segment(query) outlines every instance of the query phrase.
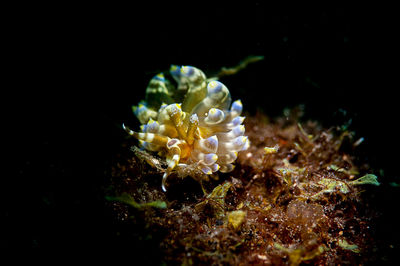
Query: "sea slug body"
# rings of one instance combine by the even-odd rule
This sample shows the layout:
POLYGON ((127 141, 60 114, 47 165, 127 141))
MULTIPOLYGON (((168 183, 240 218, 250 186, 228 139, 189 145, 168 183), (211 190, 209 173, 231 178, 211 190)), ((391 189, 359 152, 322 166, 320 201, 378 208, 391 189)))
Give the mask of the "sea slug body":
POLYGON ((235 167, 232 163, 236 160, 238 152, 247 149, 250 144, 248 138, 244 136, 245 128, 242 124, 244 119, 241 115, 243 107, 241 100, 237 100, 232 103, 230 92, 224 84, 216 80, 208 80, 205 75, 200 69, 190 66, 180 66, 172 65, 169 72, 165 74, 161 73, 152 78, 146 90, 146 99, 133 107, 133 111, 141 123, 140 132, 134 131, 123 125, 124 130, 139 140, 139 146, 147 151, 157 152, 160 157, 165 158, 168 166, 163 176, 162 183, 162 189, 166 192, 166 179, 173 172, 177 165, 182 166, 194 165, 205 175, 210 175, 218 171, 223 173, 232 171, 235 167), (167 75, 172 77, 175 83, 166 78, 167 75))

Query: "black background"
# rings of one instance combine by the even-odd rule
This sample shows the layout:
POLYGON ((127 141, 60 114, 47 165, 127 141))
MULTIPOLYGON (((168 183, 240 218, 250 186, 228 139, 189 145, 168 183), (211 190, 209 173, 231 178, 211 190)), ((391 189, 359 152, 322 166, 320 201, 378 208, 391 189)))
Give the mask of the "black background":
POLYGON ((8 248, 24 248, 44 250, 75 251, 92 247, 108 249, 125 245, 115 237, 118 228, 104 205, 104 197, 111 163, 125 135, 120 126, 122 122, 137 124, 130 107, 144 97, 145 88, 152 75, 169 68, 169 64, 192 65, 206 71, 217 71, 223 66, 233 66, 248 55, 264 55, 264 61, 250 66, 236 76, 224 79, 235 100, 241 98, 246 110, 253 114, 259 109, 272 116, 281 115, 284 108, 304 104, 306 118, 317 120, 329 127, 343 124, 352 119, 351 127, 358 137, 364 137, 365 141, 360 147, 366 161, 372 164, 383 185, 375 192, 376 206, 382 214, 378 221, 378 237, 385 239, 382 254, 390 260, 391 251, 399 247, 394 205, 398 202, 398 188, 389 187, 390 182, 400 182, 397 170, 398 132, 397 62, 398 58, 395 24, 396 18, 390 7, 365 7, 333 6, 329 7, 291 6, 277 8, 259 2, 250 1, 240 4, 207 4, 203 3, 175 5, 155 3, 141 6, 69 5, 18 6, 11 9, 4 40, 8 47, 4 52, 10 59, 6 73, 10 81, 4 88, 3 101, 12 106, 5 111, 4 131, 12 136, 4 140, 11 148, 6 156, 11 159, 11 174, 3 175, 2 197, 7 206, 3 210, 3 219, 7 225, 4 230, 1 245, 8 248))

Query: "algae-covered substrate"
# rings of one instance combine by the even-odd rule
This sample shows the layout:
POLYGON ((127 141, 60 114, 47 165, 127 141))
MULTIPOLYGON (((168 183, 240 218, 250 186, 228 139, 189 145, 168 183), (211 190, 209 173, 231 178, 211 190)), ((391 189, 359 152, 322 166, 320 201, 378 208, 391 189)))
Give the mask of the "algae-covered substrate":
POLYGON ((150 264, 183 265, 238 265, 261 264, 295 265, 306 263, 323 265, 344 263, 361 264, 373 258, 376 245, 373 235, 375 210, 369 207, 368 193, 379 185, 373 169, 354 156, 361 141, 345 128, 323 128, 319 123, 312 121, 303 121, 295 108, 281 117, 271 119, 260 113, 254 115, 246 114, 245 127, 251 144, 249 149, 239 153, 235 169, 228 174, 219 174, 219 178, 200 183, 189 177, 182 179, 172 174, 169 180, 169 187, 165 194, 161 189, 161 183, 163 162, 161 158, 135 148, 137 142, 131 138, 126 139, 113 163, 107 200, 108 205, 118 229, 115 235, 132 254, 132 260, 143 260, 150 264))

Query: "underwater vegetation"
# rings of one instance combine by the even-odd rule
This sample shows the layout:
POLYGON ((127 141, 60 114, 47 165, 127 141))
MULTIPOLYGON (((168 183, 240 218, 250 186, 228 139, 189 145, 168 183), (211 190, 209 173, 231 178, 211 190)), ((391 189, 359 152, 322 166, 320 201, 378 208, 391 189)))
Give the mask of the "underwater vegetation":
MULTIPOLYGON (((246 119, 234 122, 242 113, 241 101, 232 102, 228 88, 214 79, 208 80, 198 68, 173 66, 168 74, 175 78, 175 85, 161 74, 152 79, 146 93, 146 100, 133 109, 142 126, 139 133, 125 126, 125 130, 139 141, 129 137, 122 145, 122 149, 112 169, 111 187, 108 201, 117 222, 128 225, 118 235, 129 236, 130 250, 138 255, 151 253, 156 255, 149 256, 143 255, 143 259, 149 264, 218 265, 270 264, 277 265, 364 263, 374 257, 375 245, 371 230, 374 213, 363 199, 364 191, 379 185, 377 177, 371 173, 369 166, 357 160, 354 153, 360 143, 347 128, 325 129, 318 122, 302 121, 302 108, 286 109, 283 116, 272 119, 260 112, 254 115, 246 114, 246 119), (161 176, 163 181, 161 190, 159 183, 161 176), (169 175, 168 190, 165 181, 169 175)), ((251 61, 251 57, 230 71, 235 73, 251 61)))

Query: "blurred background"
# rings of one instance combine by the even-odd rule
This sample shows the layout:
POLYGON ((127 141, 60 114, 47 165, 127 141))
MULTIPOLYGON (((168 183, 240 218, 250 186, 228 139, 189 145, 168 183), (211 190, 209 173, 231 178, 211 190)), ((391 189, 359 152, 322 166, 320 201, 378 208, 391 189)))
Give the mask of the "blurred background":
POLYGON ((92 246, 103 248, 124 245, 115 235, 119 231, 104 204, 111 165, 125 137, 120 125, 125 122, 131 125, 138 125, 130 106, 144 98, 145 89, 152 76, 169 68, 170 64, 193 65, 212 75, 223 67, 233 67, 249 55, 263 55, 265 60, 251 65, 234 76, 224 78, 224 82, 230 90, 234 99, 241 99, 250 115, 261 111, 272 117, 282 115, 284 109, 302 105, 304 109, 304 118, 318 121, 326 127, 348 125, 357 138, 365 138, 359 149, 363 160, 371 165, 382 184, 372 195, 380 215, 377 219, 377 234, 382 240, 382 260, 389 262, 399 244, 399 232, 393 204, 398 202, 399 188, 392 183, 400 183, 396 165, 399 145, 397 126, 399 118, 396 74, 398 55, 395 26, 396 18, 389 7, 365 7, 333 6, 329 7, 291 6, 277 8, 257 1, 246 1, 246 3, 234 4, 154 4, 127 7, 102 5, 40 5, 16 7, 6 24, 8 50, 5 51, 11 59, 8 69, 12 82, 7 86, 11 92, 4 100, 12 103, 12 112, 3 113, 11 120, 4 126, 12 136, 12 148, 10 152, 12 174, 3 177, 2 196, 6 204, 2 216, 7 225, 0 244, 5 247, 49 249, 71 248, 77 250, 92 246))

